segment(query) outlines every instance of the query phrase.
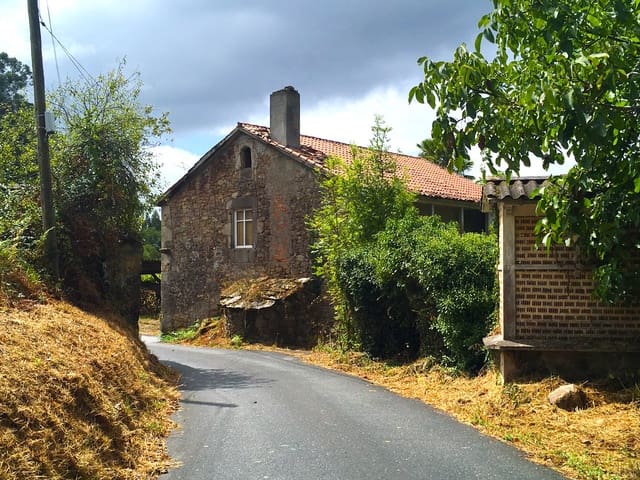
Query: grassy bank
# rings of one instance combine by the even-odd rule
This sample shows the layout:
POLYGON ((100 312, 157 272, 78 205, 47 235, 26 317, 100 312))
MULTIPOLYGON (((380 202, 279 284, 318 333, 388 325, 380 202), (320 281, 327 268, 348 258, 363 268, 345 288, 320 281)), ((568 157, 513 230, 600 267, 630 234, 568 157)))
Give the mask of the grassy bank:
POLYGON ((9 307, 0 307, 0 453, 0 479, 46 478, 51 479, 143 479, 154 478, 171 464, 164 447, 165 438, 171 427, 169 414, 176 409, 178 395, 171 372, 160 365, 126 327, 120 327, 117 320, 88 314, 61 301, 36 302, 24 301, 9 307))

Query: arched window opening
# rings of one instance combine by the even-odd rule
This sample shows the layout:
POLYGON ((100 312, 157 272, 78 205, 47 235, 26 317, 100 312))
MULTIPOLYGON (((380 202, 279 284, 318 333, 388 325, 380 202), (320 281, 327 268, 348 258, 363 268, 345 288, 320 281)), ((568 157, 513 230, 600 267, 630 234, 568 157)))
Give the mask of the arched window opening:
POLYGON ((252 163, 251 150, 249 147, 243 147, 240 152, 241 168, 250 168, 252 167, 252 163))

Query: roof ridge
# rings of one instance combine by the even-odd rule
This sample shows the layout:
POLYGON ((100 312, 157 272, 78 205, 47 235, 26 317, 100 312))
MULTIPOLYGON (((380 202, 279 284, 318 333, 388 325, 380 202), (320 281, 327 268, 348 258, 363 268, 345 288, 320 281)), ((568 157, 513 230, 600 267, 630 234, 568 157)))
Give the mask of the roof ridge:
MULTIPOLYGON (((301 132, 300 136, 305 138, 318 140, 346 146, 350 147, 354 146, 357 148, 366 149, 370 149, 371 147, 359 145, 358 144, 329 139, 312 135, 302 134, 301 132)), ((400 152, 388 151, 387 153, 403 157, 415 159, 429 160, 421 156, 411 155, 400 152)), ((266 126, 244 122, 238 122, 238 126, 249 126, 261 128, 265 129, 270 131, 270 128, 266 126)), ((436 167, 445 168, 432 162, 436 167)))

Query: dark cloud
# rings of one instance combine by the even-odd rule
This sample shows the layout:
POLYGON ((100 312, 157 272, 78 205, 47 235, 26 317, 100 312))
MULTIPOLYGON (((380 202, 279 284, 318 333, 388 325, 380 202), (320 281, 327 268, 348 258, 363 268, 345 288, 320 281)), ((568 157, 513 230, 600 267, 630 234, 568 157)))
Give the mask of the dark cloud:
MULTIPOLYGON (((117 2, 81 2, 75 12, 58 19, 52 7, 53 22, 58 36, 71 50, 76 45, 91 46, 86 50, 80 49, 77 57, 87 69, 96 74, 114 68, 118 59, 126 56, 130 67, 140 71, 145 85, 145 100, 161 111, 169 111, 174 128, 178 132, 247 120, 252 114, 263 112, 269 92, 290 84, 296 86, 303 96, 303 101, 307 106, 323 99, 360 97, 377 87, 407 82, 407 78, 421 79, 416 59, 423 55, 439 58, 450 58, 454 48, 463 42, 472 43, 477 31, 476 24, 480 16, 492 9, 490 0, 403 0, 374 2, 370 0, 243 0, 181 0, 143 1, 117 2)), ((76 74, 59 54, 61 66, 71 77, 76 74)))

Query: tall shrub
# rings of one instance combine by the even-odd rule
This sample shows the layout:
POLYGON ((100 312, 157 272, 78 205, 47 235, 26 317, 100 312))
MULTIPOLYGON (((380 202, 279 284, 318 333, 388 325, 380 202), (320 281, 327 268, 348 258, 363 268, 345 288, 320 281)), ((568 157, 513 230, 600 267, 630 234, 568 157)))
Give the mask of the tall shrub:
POLYGON ((372 130, 373 134, 369 149, 352 148, 352 161, 346 162, 336 158, 329 158, 326 164, 327 170, 321 173, 321 206, 314 212, 309 224, 316 240, 311 244, 315 263, 315 273, 325 279, 336 311, 338 328, 345 347, 361 345, 361 335, 354 330, 354 325, 356 310, 347 298, 353 294, 343 273, 350 270, 346 265, 353 265, 358 272, 367 265, 363 257, 357 260, 352 253, 361 250, 374 240, 376 234, 384 229, 388 218, 403 217, 406 211, 413 208, 414 197, 406 188, 403 179, 396 174, 396 164, 387 152, 389 129, 380 117, 376 117, 372 130))
POLYGON ((414 197, 407 189, 403 179, 396 174, 396 166, 384 150, 388 129, 377 119, 371 148, 365 156, 355 148, 353 161, 347 164, 332 158, 328 164, 332 173, 323 178, 321 207, 316 211, 310 223, 317 240, 313 244, 316 262, 316 272, 326 280, 337 315, 337 325, 343 347, 360 349, 379 357, 398 356, 408 358, 421 354, 435 356, 449 365, 468 370, 476 370, 483 363, 482 338, 487 334, 493 322, 495 270, 497 251, 496 239, 493 235, 460 234, 456 224, 445 224, 437 217, 421 217, 414 205, 414 197))
POLYGON ((154 141, 170 130, 166 114, 154 117, 151 106, 141 105, 139 98, 142 86, 138 73, 127 77, 122 62, 115 70, 99 76, 93 84, 82 85, 71 82, 64 84, 52 98, 63 132, 59 139, 53 164, 57 209, 62 229, 62 268, 67 288, 79 299, 93 303, 105 300, 110 290, 115 288, 112 276, 118 273, 117 257, 130 245, 132 250, 140 245, 143 220, 155 193, 158 170, 149 148, 154 141), (116 265, 109 265, 110 258, 116 265))

